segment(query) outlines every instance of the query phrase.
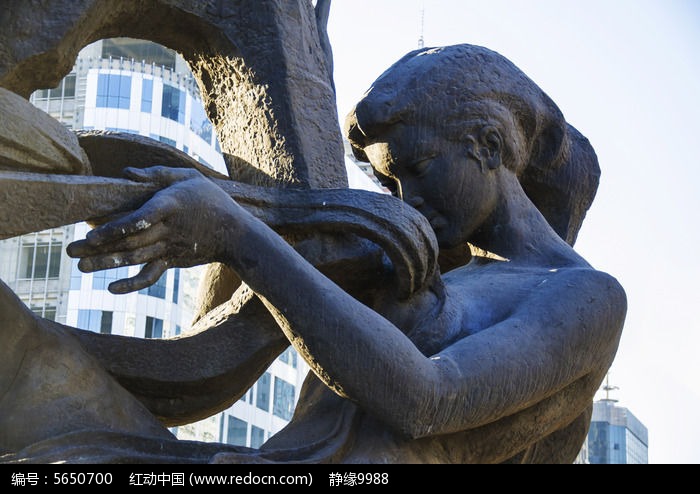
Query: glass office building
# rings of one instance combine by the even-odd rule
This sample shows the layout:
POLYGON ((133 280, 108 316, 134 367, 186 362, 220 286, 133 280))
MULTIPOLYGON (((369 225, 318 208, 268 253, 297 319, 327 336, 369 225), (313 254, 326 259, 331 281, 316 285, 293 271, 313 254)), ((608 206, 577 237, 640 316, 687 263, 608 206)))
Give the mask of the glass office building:
POLYGON ((587 439, 587 448, 588 464, 648 464, 648 429, 626 408, 618 406, 614 400, 604 399, 594 403, 593 413, 587 439))

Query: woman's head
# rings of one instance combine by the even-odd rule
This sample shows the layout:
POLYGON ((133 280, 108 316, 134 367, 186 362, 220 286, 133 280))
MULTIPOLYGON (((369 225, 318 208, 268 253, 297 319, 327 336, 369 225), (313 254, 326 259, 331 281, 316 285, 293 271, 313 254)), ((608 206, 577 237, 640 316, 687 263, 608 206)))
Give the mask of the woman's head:
POLYGON ((378 78, 346 119, 346 132, 357 158, 368 161, 363 149, 395 126, 416 125, 426 129, 426 133, 436 139, 459 142, 488 134, 499 141, 502 164, 517 174, 524 190, 561 237, 573 244, 586 211, 590 206, 598 184, 599 170, 594 151, 583 137, 565 121, 559 109, 540 88, 512 63, 497 53, 482 47, 464 44, 437 48, 429 48, 410 52, 378 78))

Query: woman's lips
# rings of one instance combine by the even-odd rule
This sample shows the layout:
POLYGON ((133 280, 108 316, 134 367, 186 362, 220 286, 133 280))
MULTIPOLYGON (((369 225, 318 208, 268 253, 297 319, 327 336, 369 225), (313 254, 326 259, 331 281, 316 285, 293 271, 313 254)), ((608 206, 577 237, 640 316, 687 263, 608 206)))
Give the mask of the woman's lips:
POLYGON ((421 212, 428 220, 433 230, 440 229, 446 227, 448 223, 446 219, 436 211, 431 211, 427 212, 421 211, 421 212))
POLYGON ((432 218, 428 218, 430 224, 434 231, 435 230, 441 229, 445 227, 446 227, 448 223, 446 219, 442 216, 438 215, 434 215, 432 218))

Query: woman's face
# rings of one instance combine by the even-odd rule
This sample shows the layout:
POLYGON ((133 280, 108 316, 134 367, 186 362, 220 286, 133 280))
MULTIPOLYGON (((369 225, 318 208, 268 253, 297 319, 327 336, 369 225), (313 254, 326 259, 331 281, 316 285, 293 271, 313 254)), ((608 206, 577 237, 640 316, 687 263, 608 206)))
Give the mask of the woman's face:
POLYGON ((440 137, 440 132, 429 126, 417 126, 400 123, 394 125, 373 140, 364 150, 377 176, 395 195, 414 207, 428 219, 435 233, 440 247, 449 248, 465 243, 488 217, 495 206, 497 198, 497 184, 493 170, 485 169, 472 155, 475 142, 467 136, 459 142, 440 137))

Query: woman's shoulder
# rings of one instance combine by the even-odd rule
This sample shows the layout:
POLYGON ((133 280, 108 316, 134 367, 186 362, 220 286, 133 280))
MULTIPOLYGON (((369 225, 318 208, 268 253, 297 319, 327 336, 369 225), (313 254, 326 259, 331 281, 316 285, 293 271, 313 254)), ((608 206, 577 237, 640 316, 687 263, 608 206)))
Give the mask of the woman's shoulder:
POLYGON ((609 273, 595 269, 589 266, 578 266, 546 270, 552 275, 543 278, 542 282, 532 291, 523 307, 532 307, 532 301, 541 309, 556 311, 569 307, 565 310, 576 311, 582 310, 589 314, 600 312, 604 312, 616 319, 625 317, 627 309, 627 299, 625 291, 619 281, 609 273))
POLYGON ((556 274, 556 278, 574 278, 591 282, 605 282, 616 281, 614 277, 604 272, 595 269, 581 259, 570 259, 566 263, 552 264, 522 263, 505 260, 486 259, 474 261, 443 274, 443 279, 456 281, 465 279, 492 278, 502 277, 527 279, 533 277, 543 277, 550 278, 556 274))
POLYGON ((562 266, 523 265, 507 262, 496 262, 476 268, 467 266, 451 272, 444 276, 445 284, 452 290, 478 298, 500 299, 508 300, 513 308, 522 305, 526 307, 531 305, 534 299, 539 299, 538 304, 557 304, 565 299, 588 300, 597 300, 603 296, 626 310, 626 297, 624 289, 615 277, 605 272, 597 270, 587 264, 579 263, 562 266))
POLYGON ((618 280, 612 275, 606 272, 598 270, 589 266, 577 266, 573 267, 567 267, 550 270, 559 274, 560 283, 574 284, 583 288, 594 289, 598 289, 602 287, 624 293, 622 286, 618 280))

